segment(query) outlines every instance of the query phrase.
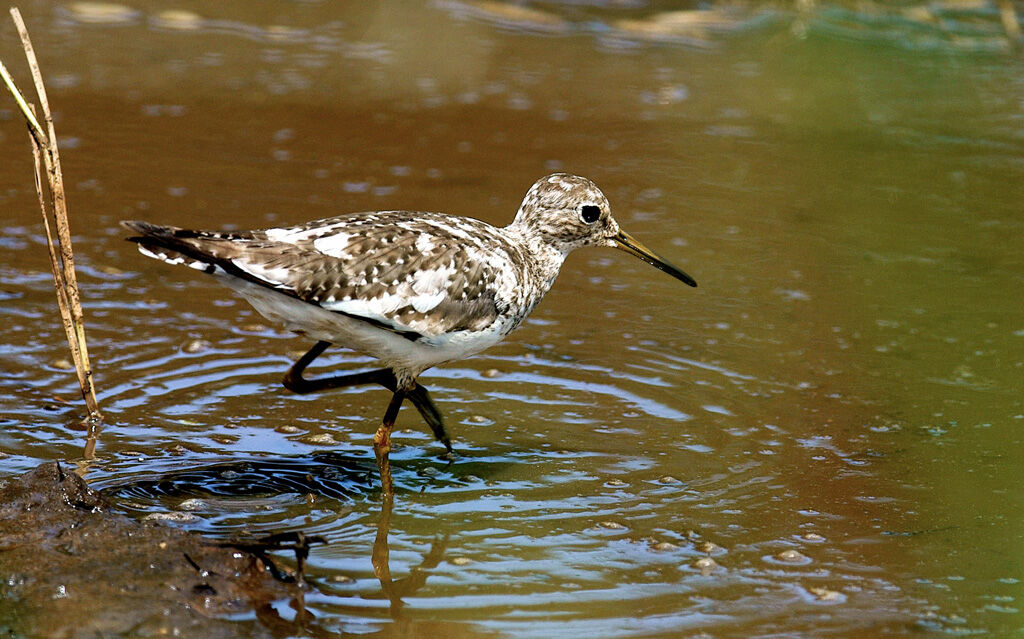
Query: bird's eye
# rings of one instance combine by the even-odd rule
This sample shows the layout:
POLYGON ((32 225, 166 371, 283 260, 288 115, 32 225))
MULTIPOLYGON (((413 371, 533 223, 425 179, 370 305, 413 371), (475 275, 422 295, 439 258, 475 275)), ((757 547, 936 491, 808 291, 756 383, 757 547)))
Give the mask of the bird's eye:
POLYGON ((584 222, 588 224, 591 224, 595 222, 599 219, 601 212, 600 208, 595 205, 583 205, 581 208, 581 215, 584 222))

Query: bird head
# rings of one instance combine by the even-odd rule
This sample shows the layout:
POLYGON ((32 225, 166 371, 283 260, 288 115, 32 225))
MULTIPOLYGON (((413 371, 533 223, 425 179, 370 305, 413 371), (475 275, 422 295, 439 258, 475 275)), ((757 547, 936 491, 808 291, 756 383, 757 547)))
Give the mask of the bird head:
POLYGON ((612 216, 609 203, 602 191, 589 179, 571 174, 557 173, 539 179, 528 191, 512 224, 564 254, 583 246, 611 246, 627 252, 691 286, 697 286, 694 279, 622 230, 612 216))

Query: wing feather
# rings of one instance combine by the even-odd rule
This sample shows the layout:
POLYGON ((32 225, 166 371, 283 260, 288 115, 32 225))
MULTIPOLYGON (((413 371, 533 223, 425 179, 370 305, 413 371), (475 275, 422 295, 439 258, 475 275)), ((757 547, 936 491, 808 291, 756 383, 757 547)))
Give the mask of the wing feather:
POLYGON ((453 331, 480 330, 492 325, 502 314, 503 304, 496 296, 495 282, 509 262, 511 251, 495 228, 478 221, 439 214, 380 212, 341 216, 297 226, 236 233, 201 232, 137 223, 124 224, 142 235, 132 239, 152 252, 158 248, 220 268, 225 272, 332 311, 358 318, 412 337, 433 337, 453 331), (493 240, 481 243, 479 235, 493 240))

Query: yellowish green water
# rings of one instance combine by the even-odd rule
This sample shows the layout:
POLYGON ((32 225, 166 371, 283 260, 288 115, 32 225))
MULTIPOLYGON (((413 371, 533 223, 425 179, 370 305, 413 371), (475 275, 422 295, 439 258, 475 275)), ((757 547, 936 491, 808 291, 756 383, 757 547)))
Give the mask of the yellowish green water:
MULTIPOLYGON (((1021 490, 1024 365, 1023 66, 987 4, 963 14, 880 18, 874 9, 734 10, 699 30, 684 26, 710 14, 658 14, 664 3, 545 3, 519 10, 495 3, 207 3, 99 5, 39 2, 22 7, 38 51, 57 120, 97 385, 107 423, 86 478, 132 515, 194 507, 184 527, 219 536, 297 530, 327 538, 310 556, 307 607, 315 618, 293 634, 480 637, 870 637, 910 634, 1012 636, 1024 629, 1024 501, 1021 490), (279 386, 280 376, 309 342, 278 330, 208 277, 143 258, 123 239, 120 218, 208 228, 269 226, 365 209, 443 210, 505 224, 533 180, 556 169, 586 175, 602 186, 624 228, 695 276, 701 287, 692 290, 620 252, 592 249, 572 255, 548 298, 509 341, 470 360, 429 371, 422 379, 446 416, 460 457, 450 465, 409 407, 400 417, 394 464, 398 489, 389 538, 391 576, 427 575, 396 604, 384 595, 369 558, 382 503, 373 482, 325 469, 332 458, 373 470, 370 439, 388 399, 381 389, 296 397, 279 386), (216 464, 241 460, 270 479, 317 474, 315 482, 255 491, 216 464)), ((53 458, 80 459, 84 435, 74 424, 82 412, 56 311, 21 118, 5 96, 0 113, 0 472, 11 475, 53 458)), ((29 88, 13 27, 0 19, 0 56, 29 88)), ((368 359, 336 349, 324 362, 338 369, 368 368, 368 359)))

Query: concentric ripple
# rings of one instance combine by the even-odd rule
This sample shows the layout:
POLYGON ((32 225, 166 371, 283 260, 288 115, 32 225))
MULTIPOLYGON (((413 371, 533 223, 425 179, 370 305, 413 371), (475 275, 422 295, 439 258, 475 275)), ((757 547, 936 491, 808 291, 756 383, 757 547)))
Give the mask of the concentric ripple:
POLYGON ((148 500, 195 497, 239 498, 285 494, 307 495, 311 493, 343 501, 362 495, 370 488, 375 467, 368 467, 364 460, 331 453, 320 453, 307 458, 293 459, 256 459, 227 462, 168 472, 152 478, 134 480, 126 484, 110 485, 99 488, 107 497, 122 500, 148 500))

